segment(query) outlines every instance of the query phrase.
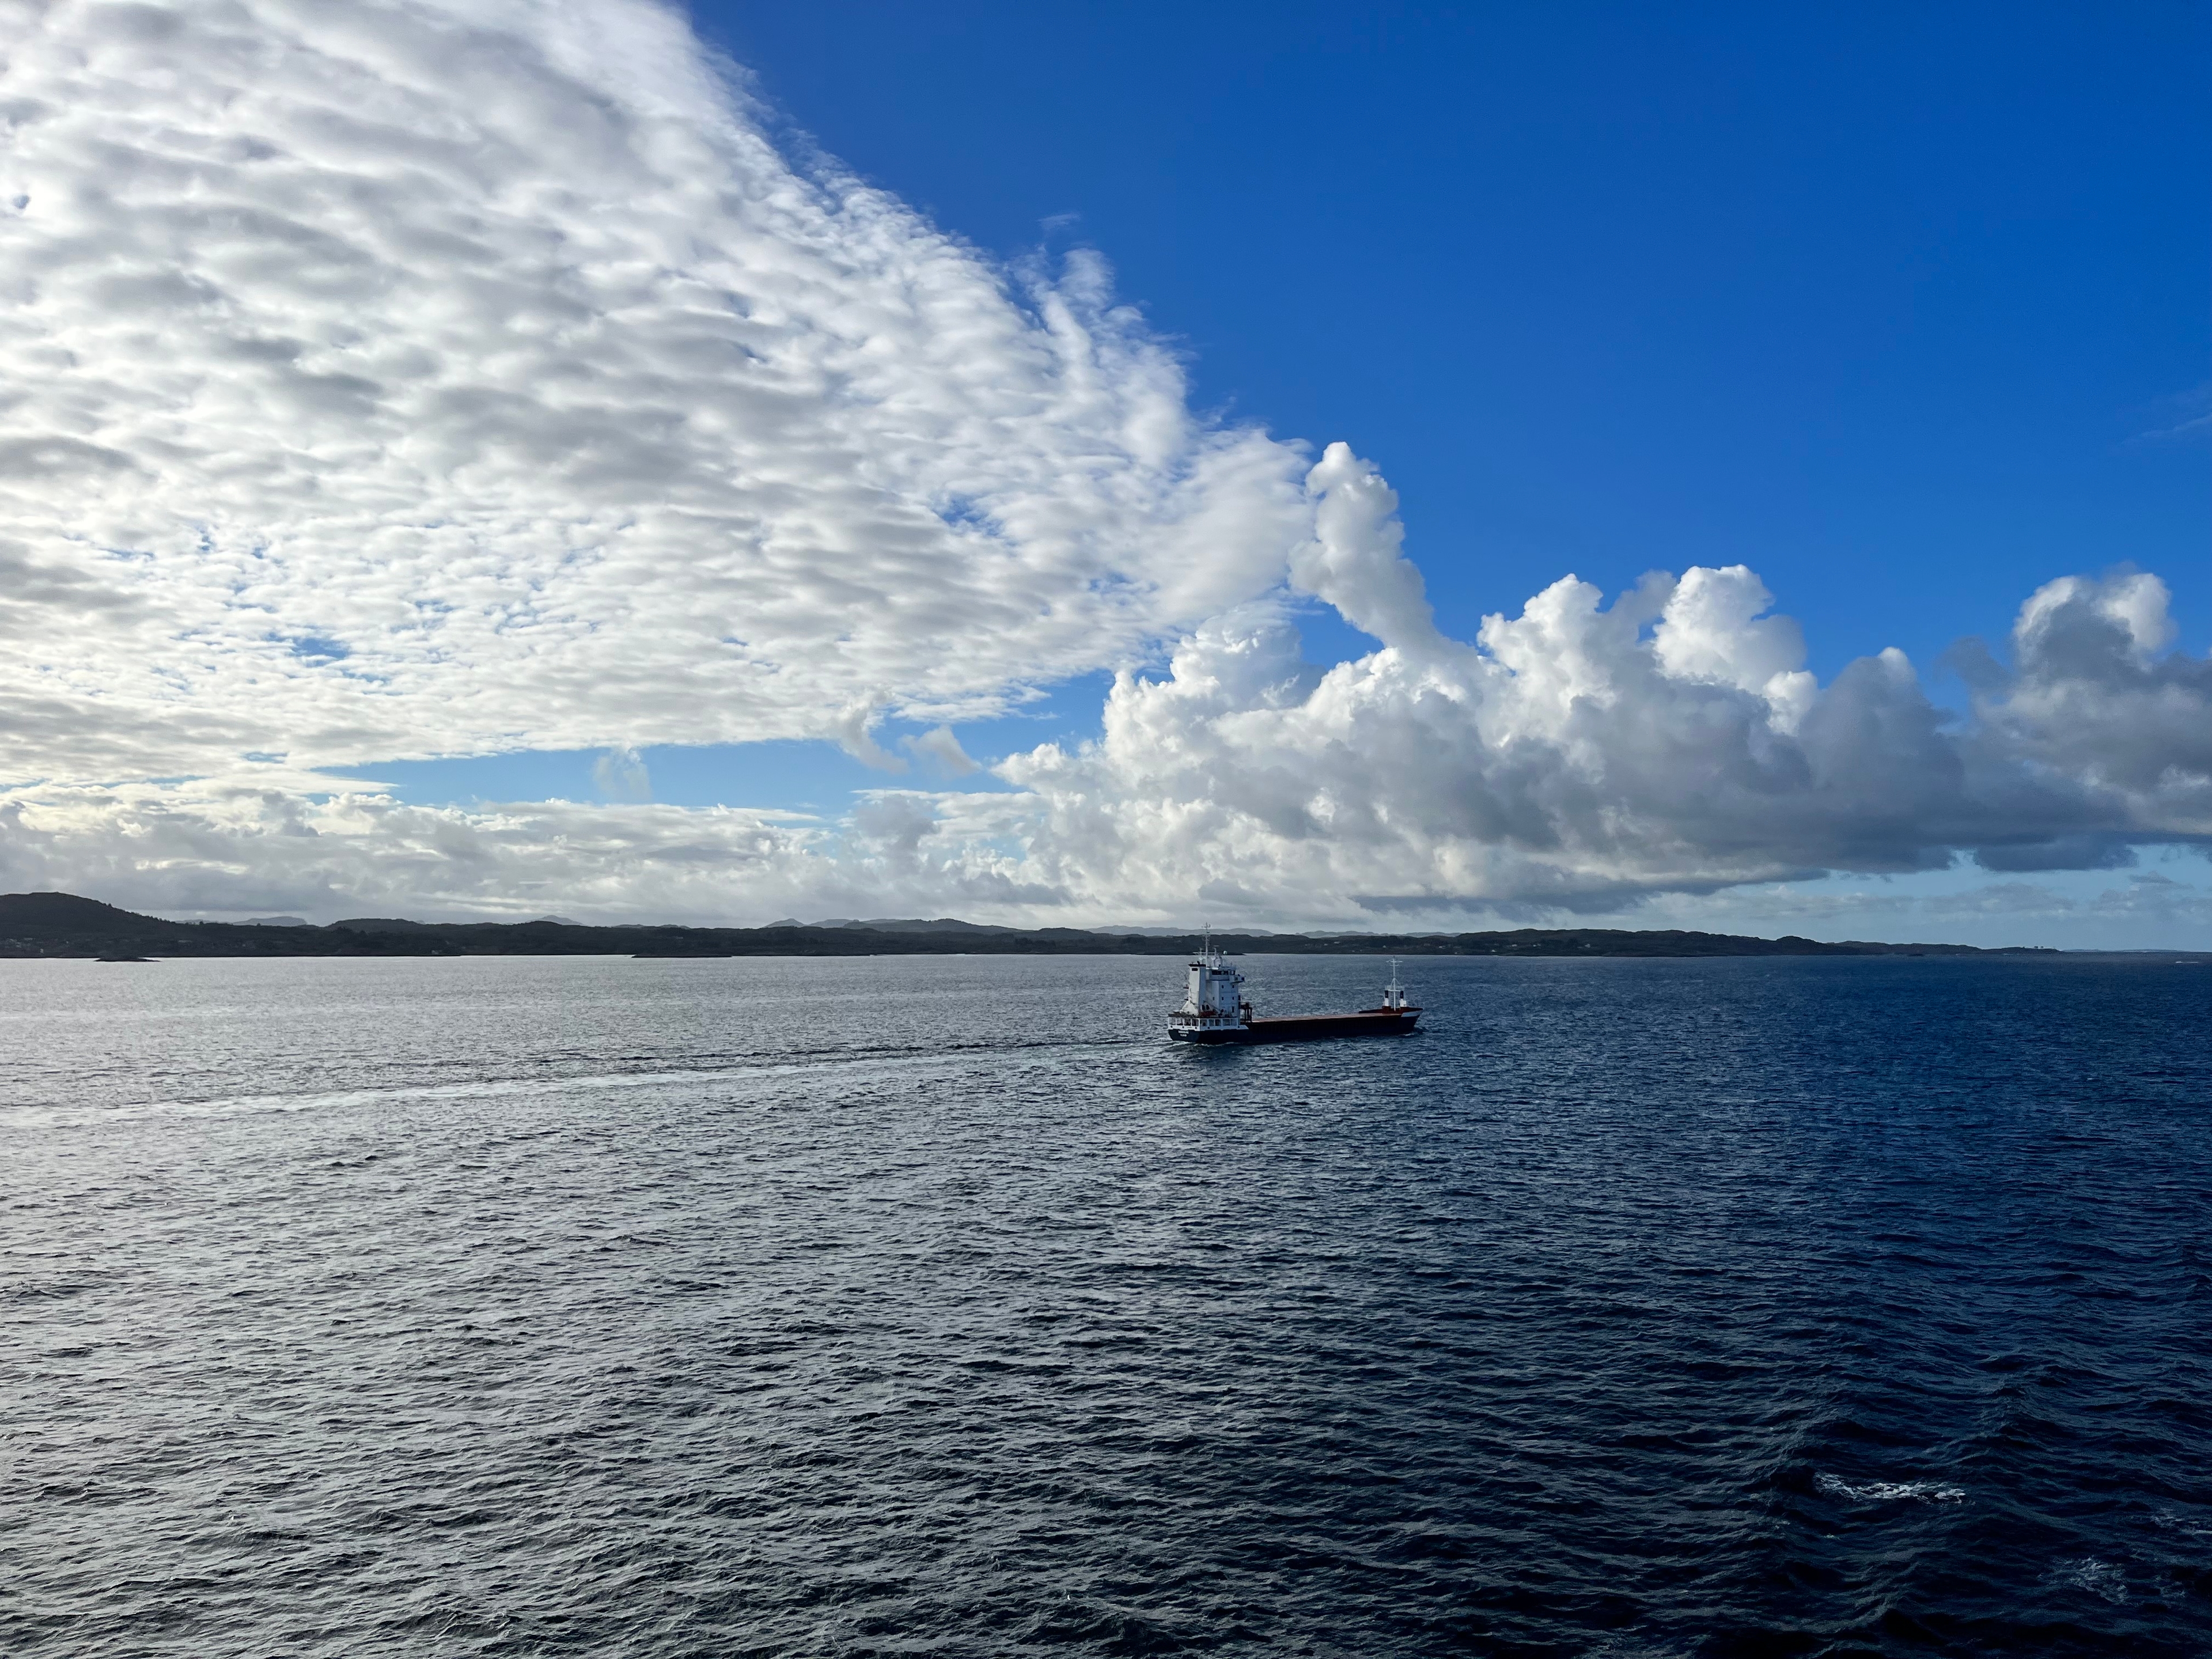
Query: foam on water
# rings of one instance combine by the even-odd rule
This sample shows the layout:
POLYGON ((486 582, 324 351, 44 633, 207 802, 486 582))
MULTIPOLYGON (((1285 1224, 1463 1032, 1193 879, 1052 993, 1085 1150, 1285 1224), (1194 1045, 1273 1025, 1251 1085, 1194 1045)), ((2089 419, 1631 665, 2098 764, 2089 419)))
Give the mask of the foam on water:
MULTIPOLYGON (((100 1659, 210 1655, 1327 1655, 2202 1654, 2211 1650, 2212 1097, 2198 977, 2123 963, 1445 962, 1420 966, 1419 1038, 1210 1053, 1164 1042, 1176 962, 960 958, 765 963, 530 960, 0 964, 0 1651, 100 1659)), ((1254 957, 1255 987, 1276 1007, 1370 1002, 1379 963, 1254 957)))
POLYGON ((2109 1603, 2121 1603, 2128 1600, 2125 1576, 2117 1565, 2092 1557, 2061 1563, 2055 1575, 2060 1584, 2087 1592, 2109 1603))
POLYGON ((1965 1488, 1928 1480, 1896 1482, 1873 1480, 1853 1485, 1825 1472, 1815 1478, 1814 1489, 1824 1494, 1863 1502, 1921 1501, 1942 1503, 1963 1501, 1967 1495, 1965 1488))
POLYGON ((747 1078, 767 1079, 791 1076, 834 1063, 819 1061, 813 1068, 799 1064, 744 1066, 702 1066, 684 1070, 594 1073, 552 1077, 494 1079, 474 1082, 351 1089, 293 1095, 249 1095, 201 1100, 162 1100, 71 1108, 61 1106, 17 1106, 0 1110, 0 1132, 103 1127, 162 1118, 189 1119, 384 1107, 411 1103, 458 1103, 716 1081, 731 1084, 747 1078))

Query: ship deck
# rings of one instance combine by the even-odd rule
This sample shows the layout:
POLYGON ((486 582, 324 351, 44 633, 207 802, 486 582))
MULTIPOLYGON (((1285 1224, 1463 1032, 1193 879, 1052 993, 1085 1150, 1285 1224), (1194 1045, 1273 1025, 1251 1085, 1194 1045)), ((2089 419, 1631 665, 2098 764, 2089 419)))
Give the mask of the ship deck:
POLYGON ((1204 1030, 1170 1029, 1174 1040, 1214 1045, 1237 1045, 1359 1036, 1408 1035, 1415 1030, 1419 1008, 1376 1009, 1344 1014, 1255 1018, 1238 1028, 1204 1030))

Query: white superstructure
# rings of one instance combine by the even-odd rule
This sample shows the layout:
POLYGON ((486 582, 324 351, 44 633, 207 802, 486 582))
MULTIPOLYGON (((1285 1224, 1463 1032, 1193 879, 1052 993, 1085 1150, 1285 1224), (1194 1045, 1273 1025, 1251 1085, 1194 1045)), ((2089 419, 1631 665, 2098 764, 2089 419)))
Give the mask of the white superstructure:
POLYGON ((1385 991, 1382 1009, 1392 1012, 1403 1012, 1410 1007, 1406 993, 1400 981, 1399 970, 1401 964, 1401 959, 1391 959, 1392 976, 1385 991))
POLYGON ((1186 1000, 1182 1006, 1170 1014, 1170 1034, 1179 1029, 1186 1032, 1237 1030, 1250 1023, 1252 1008, 1243 998, 1243 975, 1226 963, 1221 954, 1208 947, 1188 964, 1186 1000))

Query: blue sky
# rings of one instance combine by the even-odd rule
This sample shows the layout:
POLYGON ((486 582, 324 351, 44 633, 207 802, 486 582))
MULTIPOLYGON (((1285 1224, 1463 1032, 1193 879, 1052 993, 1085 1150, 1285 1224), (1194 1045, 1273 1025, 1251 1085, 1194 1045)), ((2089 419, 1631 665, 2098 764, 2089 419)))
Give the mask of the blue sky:
POLYGON ((1570 569, 1613 590, 1650 568, 1748 562, 1805 629, 1816 673, 1891 644, 1926 666, 1960 634, 2001 637, 2026 594, 2051 577, 2130 562, 2165 576, 2186 644, 2212 635, 2212 476, 2204 435, 2162 435, 2212 410, 2207 176, 2212 167, 2212 12, 2191 4, 1771 6, 1029 3, 706 3, 694 8, 700 28, 751 69, 783 118, 849 165, 999 255, 1086 243, 1113 260, 1121 291, 1189 351, 1197 402, 1318 443, 1342 437, 1389 474, 1444 628, 1460 636, 1570 569))

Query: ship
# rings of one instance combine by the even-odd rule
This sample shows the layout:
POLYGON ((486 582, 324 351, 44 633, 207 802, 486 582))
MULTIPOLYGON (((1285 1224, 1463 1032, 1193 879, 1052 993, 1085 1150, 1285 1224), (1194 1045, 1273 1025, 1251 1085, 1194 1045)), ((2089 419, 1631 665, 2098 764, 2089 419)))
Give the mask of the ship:
POLYGON ((1391 980, 1380 1006, 1347 1013, 1258 1018, 1242 992, 1245 976, 1208 945, 1189 964, 1185 1002, 1169 1015, 1169 1035, 1173 1041, 1202 1044, 1247 1044, 1374 1036, 1403 1036, 1413 1033, 1421 1009, 1407 1001, 1393 961, 1391 980))

